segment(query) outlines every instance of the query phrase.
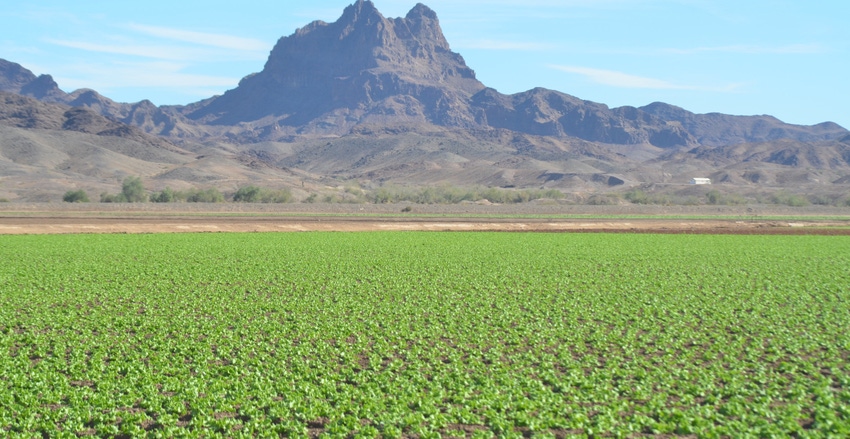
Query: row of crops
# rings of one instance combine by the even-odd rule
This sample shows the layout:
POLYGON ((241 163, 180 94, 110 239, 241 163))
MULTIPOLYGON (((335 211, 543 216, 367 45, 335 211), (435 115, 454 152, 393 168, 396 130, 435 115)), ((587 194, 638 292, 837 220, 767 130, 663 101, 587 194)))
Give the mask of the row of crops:
POLYGON ((354 233, 7 236, 0 239, 0 434, 17 437, 316 437, 630 437, 691 435, 695 437, 845 437, 850 435, 850 243, 848 237, 461 233, 354 233))

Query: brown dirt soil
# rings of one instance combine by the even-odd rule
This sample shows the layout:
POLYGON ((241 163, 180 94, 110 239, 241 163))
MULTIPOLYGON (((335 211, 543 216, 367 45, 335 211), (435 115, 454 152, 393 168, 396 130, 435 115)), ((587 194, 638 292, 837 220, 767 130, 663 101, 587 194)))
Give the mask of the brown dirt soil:
POLYGON ((772 210, 761 208, 718 209, 714 207, 617 207, 538 205, 508 206, 414 206, 414 212, 400 216, 401 205, 307 205, 297 204, 276 206, 260 205, 219 205, 203 206, 184 204, 156 205, 148 203, 133 205, 10 204, 0 207, 0 234, 137 233, 341 231, 497 231, 520 232, 583 232, 726 234, 787 234, 850 235, 850 216, 847 211, 793 210, 772 210), (609 215, 650 215, 642 218, 601 218, 609 215), (683 218, 652 218, 651 215, 674 215, 683 218), (536 215, 532 218, 517 218, 516 215, 536 215), (581 215, 581 218, 563 218, 564 215, 581 215), (816 219, 818 215, 837 219, 816 219), (688 215, 706 217, 692 220, 688 215), (790 220, 779 220, 784 214, 790 220))

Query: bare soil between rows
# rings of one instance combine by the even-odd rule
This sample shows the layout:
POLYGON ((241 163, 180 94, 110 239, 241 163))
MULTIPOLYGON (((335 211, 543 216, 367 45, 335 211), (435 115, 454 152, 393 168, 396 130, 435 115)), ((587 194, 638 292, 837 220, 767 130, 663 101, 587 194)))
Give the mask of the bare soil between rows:
POLYGON ((412 216, 404 217, 352 216, 339 215, 295 216, 221 216, 213 214, 200 216, 158 215, 93 217, 43 213, 37 216, 5 214, 0 216, 0 234, 75 234, 98 233, 178 233, 201 232, 308 232, 323 231, 346 232, 379 231, 482 231, 529 232, 636 233, 697 234, 743 234, 816 235, 850 235, 850 221, 833 220, 779 221, 711 219, 626 219, 481 218, 447 217, 433 218, 412 216))

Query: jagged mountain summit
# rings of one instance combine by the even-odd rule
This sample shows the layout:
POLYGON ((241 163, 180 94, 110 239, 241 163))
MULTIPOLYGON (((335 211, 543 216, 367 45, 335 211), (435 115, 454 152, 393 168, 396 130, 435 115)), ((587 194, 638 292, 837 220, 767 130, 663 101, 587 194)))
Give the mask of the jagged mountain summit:
POLYGON ((694 145, 696 140, 676 122, 671 123, 632 107, 616 110, 551 90, 538 89, 512 96, 503 95, 481 83, 459 54, 452 51, 440 27, 436 13, 423 4, 417 4, 404 18, 386 19, 369 0, 360 0, 346 8, 335 23, 314 22, 279 40, 262 71, 244 78, 238 87, 217 98, 190 107, 186 117, 203 124, 222 125, 249 124, 243 139, 269 140, 294 135, 342 135, 371 129, 403 126, 410 130, 430 125, 475 130, 504 129, 535 135, 565 137, 619 144, 649 143, 659 146, 694 145))
POLYGON ((245 77, 236 88, 187 113, 189 118, 205 124, 232 125, 242 122, 253 122, 290 133, 346 134, 356 125, 419 124, 428 122, 440 125, 471 127, 476 125, 469 103, 472 96, 485 88, 459 54, 452 52, 442 32, 436 14, 424 4, 417 4, 404 18, 386 19, 369 0, 360 0, 345 9, 338 21, 331 23, 316 21, 279 40, 272 51, 262 72, 245 77))

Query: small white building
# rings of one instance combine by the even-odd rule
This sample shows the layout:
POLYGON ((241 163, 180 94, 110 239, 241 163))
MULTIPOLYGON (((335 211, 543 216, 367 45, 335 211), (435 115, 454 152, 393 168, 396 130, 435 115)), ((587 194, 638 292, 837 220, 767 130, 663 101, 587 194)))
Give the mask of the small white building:
POLYGON ((691 179, 690 184, 697 185, 708 185, 712 184, 710 178, 704 178, 696 177, 691 179))

